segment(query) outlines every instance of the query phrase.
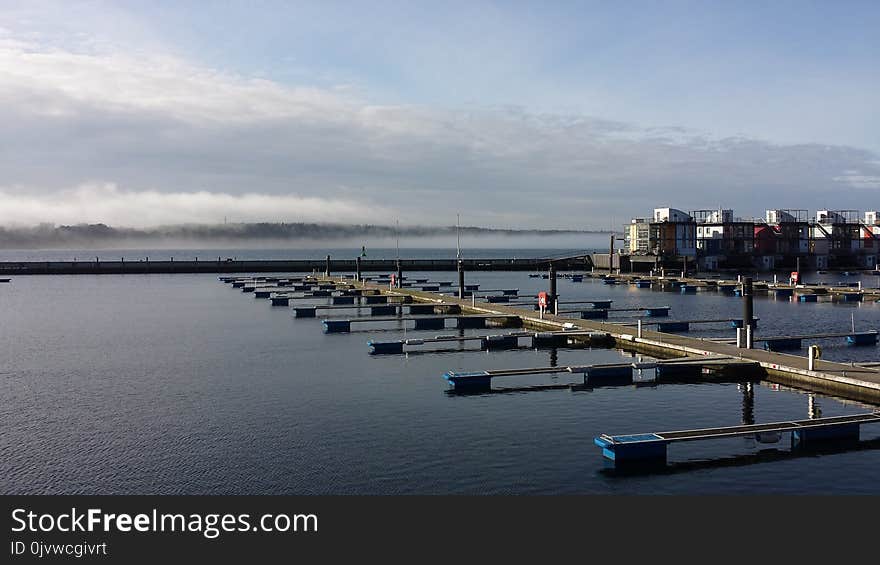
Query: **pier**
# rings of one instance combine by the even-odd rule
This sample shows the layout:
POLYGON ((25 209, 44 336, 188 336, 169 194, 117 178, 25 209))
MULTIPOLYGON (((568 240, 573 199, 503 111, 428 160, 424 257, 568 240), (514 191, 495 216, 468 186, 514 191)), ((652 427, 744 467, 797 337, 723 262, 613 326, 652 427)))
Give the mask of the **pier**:
MULTIPOLYGON (((394 292, 411 296, 416 303, 457 304, 463 313, 497 317, 506 316, 518 318, 523 327, 538 332, 579 331, 603 333, 609 335, 617 347, 661 358, 694 357, 729 357, 756 363, 762 371, 762 378, 777 383, 868 402, 880 402, 880 370, 876 367, 834 362, 821 359, 811 360, 806 357, 756 349, 739 348, 734 344, 645 329, 639 332, 638 328, 600 320, 588 320, 564 317, 545 312, 543 318, 529 306, 527 310, 520 305, 474 303, 469 299, 465 300, 451 296, 410 289, 394 289, 394 292)), ((357 287, 385 292, 389 289, 368 283, 363 283, 357 287)), ((756 288, 766 287, 766 284, 755 284, 756 288)))

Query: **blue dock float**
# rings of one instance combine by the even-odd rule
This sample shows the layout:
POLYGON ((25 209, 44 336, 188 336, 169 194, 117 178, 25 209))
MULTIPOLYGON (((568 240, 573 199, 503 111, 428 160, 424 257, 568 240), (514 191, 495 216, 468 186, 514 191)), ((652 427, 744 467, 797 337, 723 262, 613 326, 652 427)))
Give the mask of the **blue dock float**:
POLYGON ((657 323, 657 332, 685 332, 689 331, 689 322, 677 322, 661 322, 657 323))
POLYGON ((802 342, 801 338, 793 337, 782 337, 780 338, 769 338, 764 340, 763 348, 768 351, 778 351, 800 349, 802 346, 802 342))
POLYGON ((793 289, 787 288, 777 288, 773 290, 774 294, 776 298, 791 298, 793 295, 793 289))
POLYGON ((720 284, 716 287, 719 292, 726 294, 733 294, 737 287, 737 285, 733 284, 720 284))
POLYGON ((841 423, 843 424, 831 425, 814 428, 796 429, 792 431, 791 444, 793 448, 800 447, 808 447, 815 443, 826 443, 830 441, 851 442, 857 442, 860 438, 860 423, 841 423))
POLYGON ((346 333, 350 332, 351 324, 349 320, 323 320, 322 322, 324 329, 324 333, 346 333))
POLYGON ((352 296, 332 296, 330 302, 333 305, 354 305, 356 296, 350 295, 352 296))
POLYGON ((842 293, 838 295, 840 299, 844 302, 858 302, 862 301, 862 293, 842 293))
POLYGON ((665 467, 667 460, 667 448, 669 444, 682 441, 706 440, 771 433, 791 432, 791 448, 807 448, 813 444, 827 444, 831 442, 851 442, 859 440, 860 428, 862 424, 880 422, 880 412, 872 413, 784 422, 686 430, 665 432, 616 435, 603 434, 594 438, 594 444, 602 449, 603 458, 616 468, 639 467, 652 468, 656 465, 665 467))
POLYGON ((652 281, 648 280, 638 280, 633 283, 634 284, 636 288, 651 288, 652 286, 652 281))
POLYGON ((614 278, 604 278, 603 280, 604 284, 610 285, 614 285, 617 284, 617 280, 614 278))
POLYGON ((857 333, 845 336, 845 338, 847 345, 855 346, 872 345, 876 345, 878 342, 878 332, 865 332, 863 333, 857 333))
POLYGON ((317 308, 313 306, 307 306, 305 307, 292 307, 293 315, 296 318, 316 318, 317 308))
POLYGON ((802 294, 798 296, 799 303, 800 302, 806 303, 809 302, 817 302, 819 297, 815 294, 802 294))
POLYGON ((372 355, 389 354, 404 354, 404 341, 378 342, 370 340, 367 345, 371 348, 369 353, 372 355))
POLYGON ((271 306, 289 306, 290 297, 288 296, 274 296, 270 297, 271 306))
MULTIPOLYGON (((744 328, 744 323, 743 319, 734 319, 729 321, 732 328, 744 328)), ((753 318, 752 323, 753 327, 757 327, 759 318, 753 318)))
POLYGON ((680 292, 683 294, 696 294, 697 290, 697 287, 692 285, 682 285, 680 288, 680 292))
POLYGON ((608 309, 591 309, 587 310, 580 311, 580 319, 608 319, 608 309))
POLYGON ((602 449, 603 457, 617 466, 629 463, 649 463, 666 465, 667 459, 667 443, 661 435, 649 433, 650 434, 641 434, 610 436, 601 436, 594 438, 594 444, 602 449))
POLYGON ((255 290, 254 293, 254 298, 259 299, 269 298, 270 296, 274 291, 270 290, 255 290))
POLYGON ((652 307, 644 309, 648 317, 667 317, 669 314, 670 307, 652 307))
POLYGON ((492 377, 488 371, 464 372, 458 372, 448 371, 442 376, 457 390, 465 389, 468 390, 483 390, 491 388, 491 379, 492 377))
POLYGON ((738 297, 742 297, 742 289, 740 288, 738 288, 734 290, 734 296, 738 297))

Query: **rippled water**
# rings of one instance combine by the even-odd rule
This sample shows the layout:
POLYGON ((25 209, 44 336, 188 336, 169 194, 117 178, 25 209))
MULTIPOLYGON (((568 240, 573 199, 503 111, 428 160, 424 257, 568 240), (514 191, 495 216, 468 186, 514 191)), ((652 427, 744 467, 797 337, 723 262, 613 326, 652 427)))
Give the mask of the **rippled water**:
MULTIPOLYGON (((0 493, 250 493, 273 494, 344 493, 626 493, 879 492, 874 478, 880 457, 875 441, 862 450, 753 463, 763 450, 789 451, 787 435, 777 444, 758 444, 748 438, 672 445, 668 474, 621 476, 608 473, 591 438, 601 433, 624 433, 738 424, 751 415, 757 423, 808 417, 808 394, 764 384, 756 384, 752 406, 735 383, 603 388, 586 391, 564 389, 457 396, 448 394, 443 371, 617 361, 627 354, 612 350, 525 350, 491 353, 470 351, 369 357, 366 342, 372 337, 397 339, 403 332, 368 330, 332 335, 322 334, 320 320, 296 320, 289 311, 224 285, 209 275, 16 277, 10 285, 0 285, 0 397, 0 493)), ((859 330, 880 326, 880 304, 803 304, 758 297, 754 305, 762 334, 847 330, 854 320, 859 330)), ((741 300, 712 293, 691 295, 559 280, 561 299, 612 298, 615 306, 670 305, 674 319, 740 316, 741 300)), ((467 280, 490 288, 517 287, 524 293, 542 290, 548 282, 519 273, 470 273, 467 280)), ((822 343, 826 358, 851 361, 878 360, 878 349, 845 347, 840 339, 822 343)), ((823 416, 865 412, 869 407, 817 395, 823 416)), ((525 378, 527 384, 566 383, 571 376, 525 378)), ((720 323, 697 334, 733 337, 733 331, 720 323)), ((880 425, 863 427, 863 440, 880 436, 880 425)), ((453 274, 425 274, 435 280, 452 280, 453 274)), ((498 389, 524 383, 499 379, 498 389)))

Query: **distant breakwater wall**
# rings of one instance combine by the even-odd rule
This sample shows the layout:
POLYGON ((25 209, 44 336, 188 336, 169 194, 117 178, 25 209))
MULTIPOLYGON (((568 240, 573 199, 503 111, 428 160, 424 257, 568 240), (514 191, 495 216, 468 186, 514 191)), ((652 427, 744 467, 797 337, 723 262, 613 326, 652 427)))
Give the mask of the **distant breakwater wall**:
MULTIPOLYGON (((75 261, 53 262, 0 262, 0 275, 85 275, 108 274, 171 274, 194 273, 298 273, 325 272, 327 264, 326 259, 316 260, 280 260, 156 261, 143 260, 135 261, 75 261)), ((462 259, 463 266, 466 271, 531 271, 548 269, 551 259, 530 258, 522 259, 494 259, 462 259)), ((400 259, 402 271, 456 271, 458 262, 454 259, 400 259)), ((361 271, 390 273, 397 269, 397 261, 392 259, 375 260, 361 259, 361 271)), ((588 258, 553 259, 557 269, 584 270, 592 266, 588 258)), ((356 259, 331 259, 331 273, 354 273, 356 269, 356 259)))

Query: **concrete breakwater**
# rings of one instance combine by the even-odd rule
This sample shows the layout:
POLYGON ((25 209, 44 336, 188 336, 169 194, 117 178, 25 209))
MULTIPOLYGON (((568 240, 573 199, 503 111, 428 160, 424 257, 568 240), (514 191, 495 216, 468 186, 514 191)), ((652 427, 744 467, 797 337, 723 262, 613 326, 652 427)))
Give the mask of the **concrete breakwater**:
MULTIPOLYGON (((297 273, 326 272, 328 259, 310 260, 234 260, 178 261, 172 260, 106 261, 0 262, 0 275, 33 275, 134 274, 215 273, 297 273)), ((546 270, 550 260, 539 258, 505 258, 473 259, 461 259, 464 269, 470 271, 519 271, 546 270)), ((400 259, 400 268, 405 271, 457 271, 457 259, 400 259)), ((397 259, 360 259, 361 272, 394 272, 397 268, 397 259)), ((553 261, 558 269, 581 269, 590 268, 589 258, 579 257, 553 261)), ((357 259, 336 259, 330 257, 330 272, 354 272, 357 267, 357 259)))

